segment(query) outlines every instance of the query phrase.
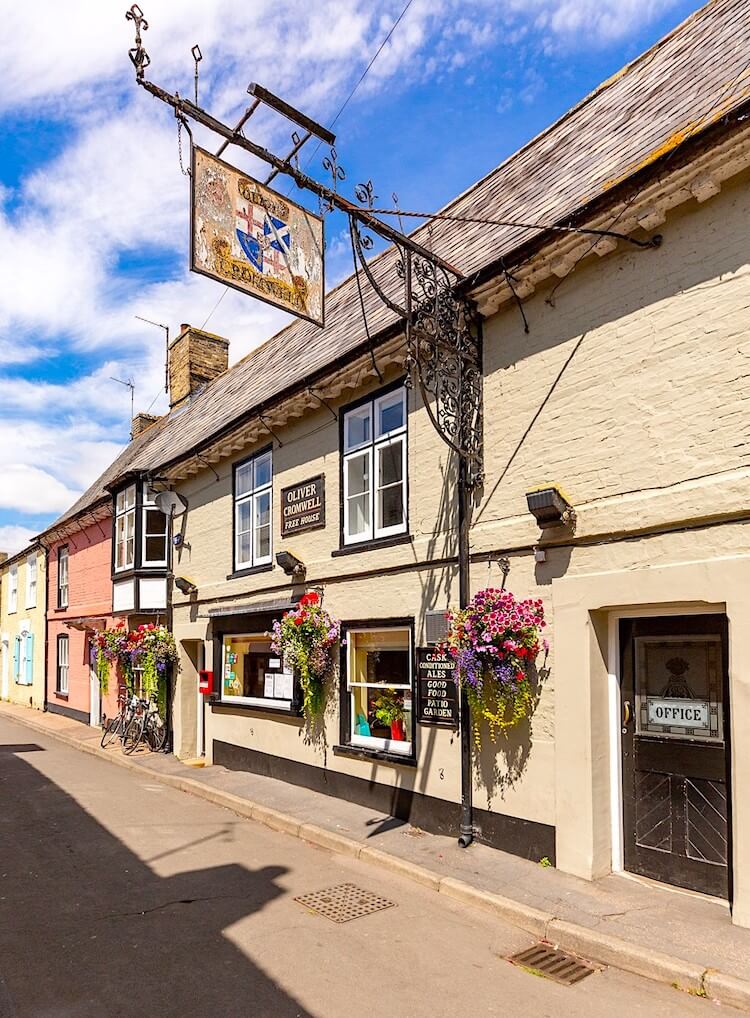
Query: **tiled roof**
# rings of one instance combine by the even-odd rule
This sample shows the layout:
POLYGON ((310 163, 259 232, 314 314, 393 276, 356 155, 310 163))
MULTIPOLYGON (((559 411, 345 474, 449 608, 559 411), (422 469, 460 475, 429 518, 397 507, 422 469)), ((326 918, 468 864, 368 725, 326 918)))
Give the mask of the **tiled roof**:
MULTIPOLYGON (((447 206, 452 215, 554 224, 560 223, 701 132, 750 97, 750 4, 745 0, 713 0, 658 43, 593 92, 559 120, 447 206)), ((81 510, 109 480, 128 469, 152 469, 182 457, 235 421, 362 346, 366 339, 354 276, 327 295, 325 328, 297 320, 223 374, 187 405, 136 440, 65 516, 81 510)), ((413 235, 469 276, 501 257, 507 257, 540 232, 523 228, 434 221, 430 232, 423 226, 413 235)), ((365 306, 371 333, 376 334, 396 323, 396 317, 364 282, 365 306)), ((372 261, 373 273, 397 296, 402 292, 391 247, 372 261)))

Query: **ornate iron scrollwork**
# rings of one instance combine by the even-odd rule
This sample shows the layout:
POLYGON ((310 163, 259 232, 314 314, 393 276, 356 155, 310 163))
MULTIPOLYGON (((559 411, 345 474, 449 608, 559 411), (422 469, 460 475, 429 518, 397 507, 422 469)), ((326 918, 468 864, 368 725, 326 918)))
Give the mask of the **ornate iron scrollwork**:
POLYGON ((428 414, 440 437, 465 461, 469 487, 479 486, 483 478, 482 455, 482 377, 477 315, 472 303, 455 293, 455 282, 447 271, 436 263, 413 253, 410 248, 396 244, 398 255, 396 272, 403 285, 404 297, 403 303, 387 291, 368 263, 365 254, 373 245, 369 236, 363 233, 355 215, 349 217, 357 272, 361 268, 380 300, 406 323, 406 346, 404 364, 409 384, 417 384, 428 414))
POLYGON ((134 3, 126 13, 126 20, 133 20, 135 28, 135 46, 129 50, 129 56, 135 68, 137 81, 143 81, 145 74, 145 70, 150 64, 150 58, 142 43, 141 30, 148 31, 148 22, 138 4, 134 3))

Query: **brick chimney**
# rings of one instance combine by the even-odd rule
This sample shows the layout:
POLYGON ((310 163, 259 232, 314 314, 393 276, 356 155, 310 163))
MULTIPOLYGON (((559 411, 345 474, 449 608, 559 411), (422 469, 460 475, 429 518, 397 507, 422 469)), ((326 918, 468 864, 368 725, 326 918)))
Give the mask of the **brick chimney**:
POLYGON ((204 385, 212 381, 228 368, 228 340, 218 336, 193 327, 188 324, 182 324, 180 333, 169 345, 169 368, 170 410, 182 404, 204 385))
POLYGON ((5 561, 9 558, 8 553, 1 551, 0 552, 0 563, 6 562, 5 561))
POLYGON ((131 429, 131 438, 135 439, 160 418, 154 415, 142 412, 135 415, 132 420, 131 429))

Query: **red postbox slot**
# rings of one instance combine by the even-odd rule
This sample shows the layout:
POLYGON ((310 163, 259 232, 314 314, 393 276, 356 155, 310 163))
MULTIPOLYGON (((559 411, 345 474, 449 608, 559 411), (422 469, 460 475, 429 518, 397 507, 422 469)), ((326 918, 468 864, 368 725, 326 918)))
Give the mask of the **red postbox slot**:
POLYGON ((214 692, 214 673, 210 670, 199 670, 199 692, 204 695, 208 695, 214 692))

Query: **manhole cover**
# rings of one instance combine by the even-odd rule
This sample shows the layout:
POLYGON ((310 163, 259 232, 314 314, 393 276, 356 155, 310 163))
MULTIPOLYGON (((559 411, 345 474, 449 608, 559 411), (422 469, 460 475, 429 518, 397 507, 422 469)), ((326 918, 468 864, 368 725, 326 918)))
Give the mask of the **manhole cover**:
POLYGON ((573 985, 597 970, 592 964, 558 950, 546 944, 537 944, 530 948, 507 958, 513 964, 565 985, 573 985))
POLYGON ((293 899, 304 906, 337 923, 347 922, 390 907, 395 907, 395 903, 352 884, 346 883, 331 888, 301 896, 293 899))

